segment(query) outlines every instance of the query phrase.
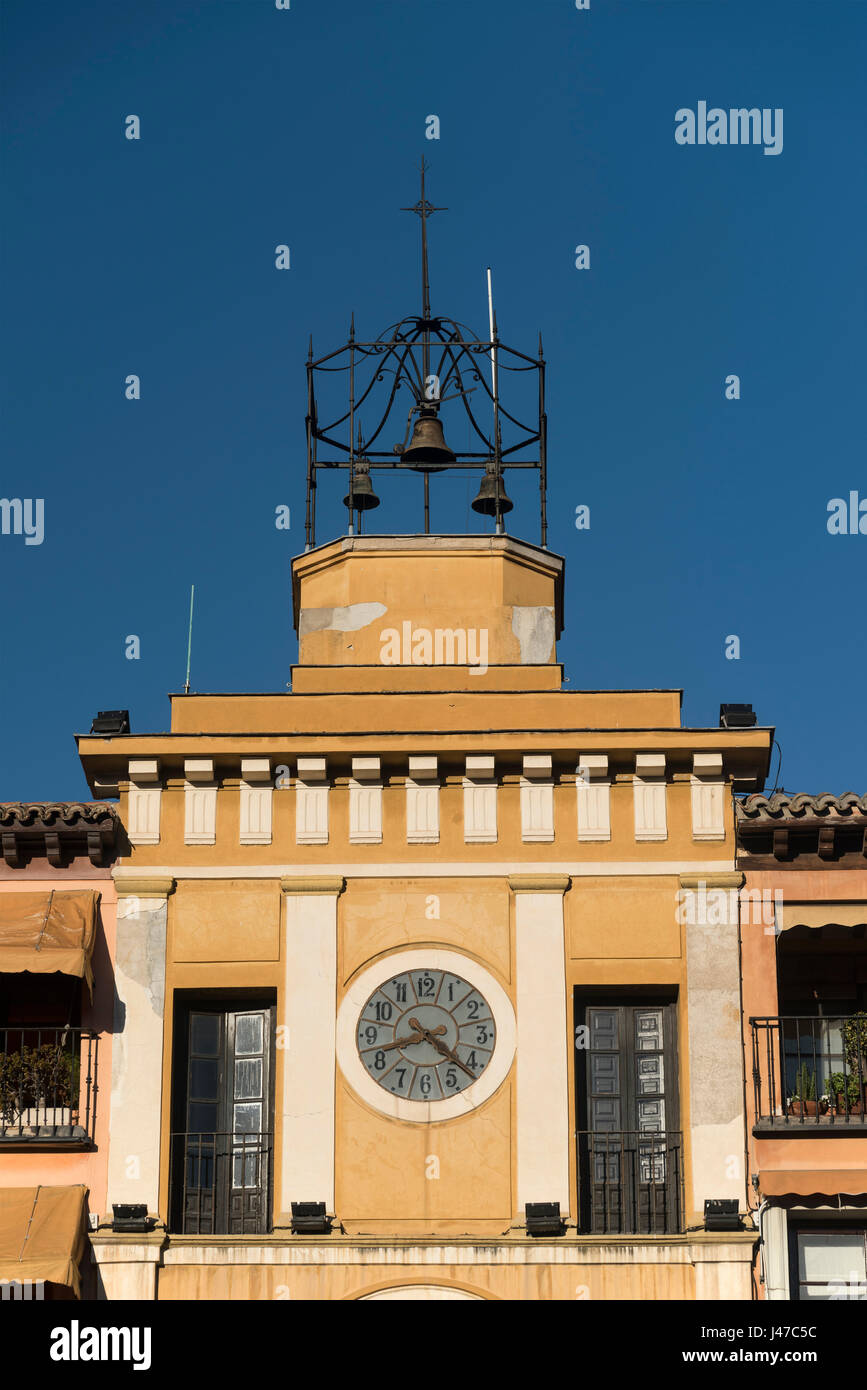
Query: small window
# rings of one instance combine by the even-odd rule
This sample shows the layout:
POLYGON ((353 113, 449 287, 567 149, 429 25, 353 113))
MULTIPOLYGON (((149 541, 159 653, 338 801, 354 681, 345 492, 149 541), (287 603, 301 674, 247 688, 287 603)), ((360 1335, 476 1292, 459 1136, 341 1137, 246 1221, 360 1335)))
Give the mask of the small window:
POLYGON ((867 1300, 867 1228, 852 1228, 842 1229, 801 1229, 793 1232, 797 1287, 791 1291, 796 1300, 867 1300))

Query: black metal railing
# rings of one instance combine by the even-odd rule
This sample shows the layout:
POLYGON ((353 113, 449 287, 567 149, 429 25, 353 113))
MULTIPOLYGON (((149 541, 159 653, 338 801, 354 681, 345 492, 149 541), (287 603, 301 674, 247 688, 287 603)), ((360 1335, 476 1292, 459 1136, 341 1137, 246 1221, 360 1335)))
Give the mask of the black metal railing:
POLYGON ((683 1230, 683 1148, 681 1132, 611 1131, 578 1131, 579 1232, 590 1234, 674 1234, 683 1230))
POLYGON ((790 1128, 810 1127, 817 1132, 826 1132, 833 1126, 861 1127, 867 1123, 867 1014, 838 1016, 787 1016, 750 1018, 756 1125, 790 1128))
POLYGON ((266 1234, 270 1229, 273 1170, 273 1133, 225 1132, 179 1132, 171 1135, 170 1230, 178 1234, 218 1235, 266 1234))
POLYGON ((98 1034, 81 1028, 34 1025, 0 1028, 0 1145, 25 1142, 91 1145, 94 1141, 97 1091, 98 1034))

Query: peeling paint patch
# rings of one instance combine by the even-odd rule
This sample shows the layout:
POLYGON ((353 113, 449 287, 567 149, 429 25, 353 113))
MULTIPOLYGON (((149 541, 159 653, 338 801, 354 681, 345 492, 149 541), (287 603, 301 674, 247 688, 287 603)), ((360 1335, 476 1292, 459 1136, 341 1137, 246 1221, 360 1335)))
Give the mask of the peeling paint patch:
POLYGON ((555 639, 554 610, 551 606, 527 607, 514 606, 512 612, 512 630, 519 644, 521 664, 539 664, 548 662, 552 655, 555 639))
POLYGON ((124 899, 119 902, 116 960, 118 973, 144 990, 154 1013, 159 1017, 163 1016, 165 995, 167 906, 165 901, 139 901, 137 913, 123 912, 124 899))
POLYGON ((328 630, 346 632, 353 632, 365 627, 386 613, 388 608, 380 602, 369 602, 340 607, 312 608, 301 610, 299 625, 299 636, 302 637, 316 631, 328 630))

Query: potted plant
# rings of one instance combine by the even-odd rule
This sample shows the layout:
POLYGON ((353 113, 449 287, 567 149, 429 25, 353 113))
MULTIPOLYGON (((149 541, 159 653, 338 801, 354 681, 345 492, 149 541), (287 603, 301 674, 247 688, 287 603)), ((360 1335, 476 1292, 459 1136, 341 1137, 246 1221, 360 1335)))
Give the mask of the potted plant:
POLYGON ((828 1107, 827 1100, 823 1097, 821 1102, 817 1103, 816 1096, 816 1080, 815 1073, 809 1069, 806 1063, 802 1063, 795 1077, 794 1090, 789 1099, 789 1114, 797 1116, 815 1116, 821 1107, 821 1113, 825 1113, 828 1107))
POLYGON ((4 1132, 12 1128, 19 1137, 26 1129, 28 1138, 42 1127, 70 1126, 71 1110, 78 1100, 79 1078, 79 1059, 58 1042, 34 1047, 22 1045, 19 1051, 0 1054, 0 1127, 4 1132))
MULTIPOLYGON (((843 1039, 850 1076, 854 1082, 856 1093, 855 1097, 856 1113, 863 1113, 867 1107, 867 1013, 859 1012, 844 1021, 842 1029, 843 1039)), ((850 1104, 850 1114, 853 1108, 850 1104)))
POLYGON ((840 1071, 831 1074, 827 1079, 826 1085, 829 1092, 834 1099, 837 1114, 861 1114, 861 1098, 857 1075, 840 1071))

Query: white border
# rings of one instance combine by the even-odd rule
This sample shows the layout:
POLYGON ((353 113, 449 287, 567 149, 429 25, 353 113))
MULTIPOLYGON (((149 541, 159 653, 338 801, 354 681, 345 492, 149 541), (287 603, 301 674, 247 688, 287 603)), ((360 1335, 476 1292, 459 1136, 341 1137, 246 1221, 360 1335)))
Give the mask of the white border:
POLYGON ((501 986, 487 970, 470 957, 451 950, 414 948, 385 955, 361 972, 352 983, 338 1011, 336 1037, 337 1059, 343 1075, 364 1102, 390 1118, 419 1123, 434 1123, 470 1113, 494 1094, 509 1073, 515 1054, 517 1034, 515 1013, 510 1000, 501 986), (374 1081, 362 1064, 356 1046, 356 1032, 359 1015, 371 996, 389 977, 418 968, 438 969, 456 974, 465 979, 487 999, 493 1013, 497 1034, 493 1057, 479 1079, 455 1096, 440 1102, 404 1100, 387 1092, 374 1081))

